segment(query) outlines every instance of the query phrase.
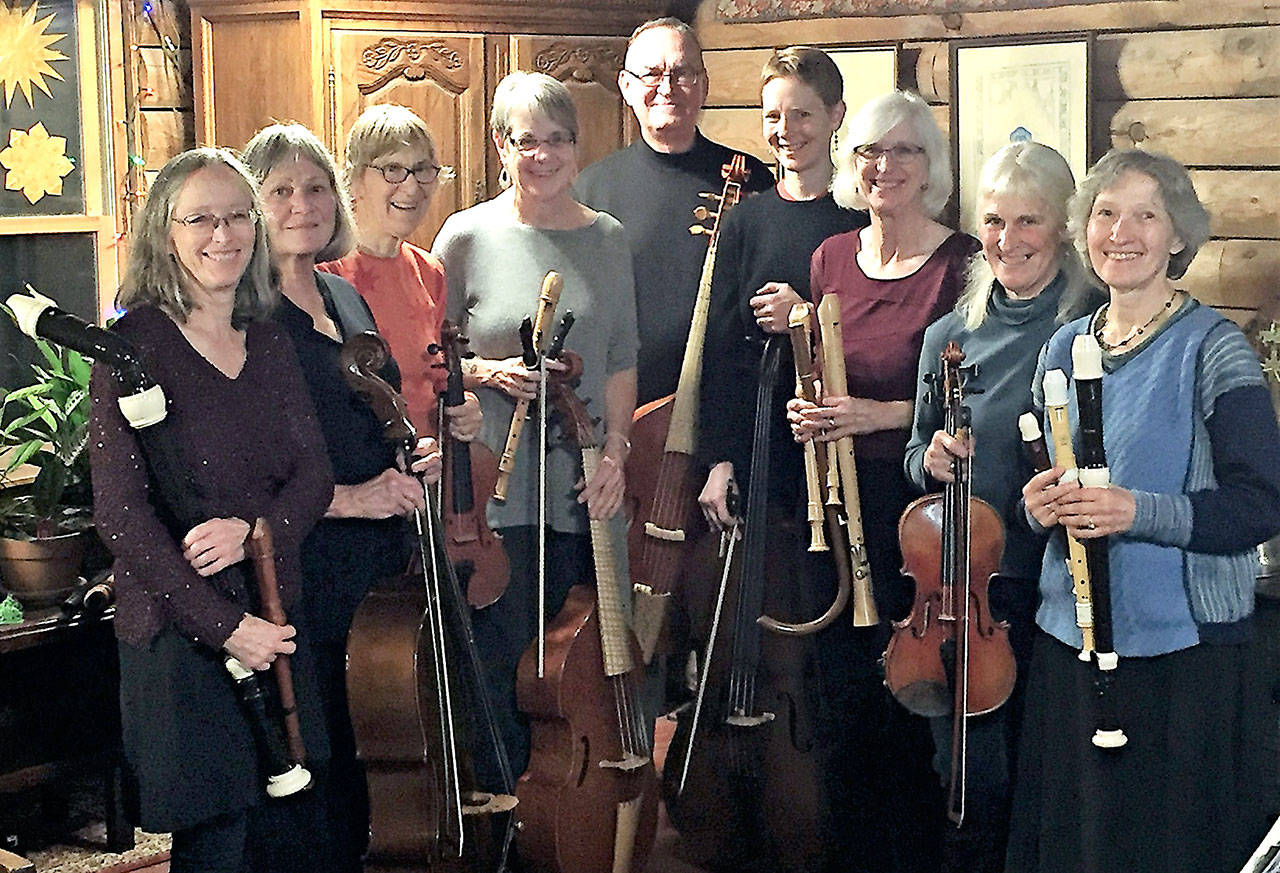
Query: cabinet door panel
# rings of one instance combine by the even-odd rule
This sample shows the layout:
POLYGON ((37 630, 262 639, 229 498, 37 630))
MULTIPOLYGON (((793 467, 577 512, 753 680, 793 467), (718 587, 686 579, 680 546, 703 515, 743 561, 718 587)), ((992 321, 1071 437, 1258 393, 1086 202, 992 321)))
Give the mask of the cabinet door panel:
POLYGON ((626 48, 626 38, 620 37, 518 35, 510 38, 510 52, 514 69, 543 72, 565 83, 575 100, 579 118, 579 165, 585 167, 615 150, 629 144, 636 134, 634 116, 623 101, 617 85, 617 76, 622 66, 626 48))
POLYGON ((484 37, 409 31, 377 31, 335 27, 330 30, 330 59, 331 101, 328 110, 333 151, 341 163, 345 162, 346 135, 361 112, 372 104, 396 103, 409 107, 425 120, 435 142, 438 163, 453 167, 457 178, 439 183, 426 219, 411 241, 427 249, 447 215, 473 204, 484 197, 484 154, 486 121, 484 113, 484 37))

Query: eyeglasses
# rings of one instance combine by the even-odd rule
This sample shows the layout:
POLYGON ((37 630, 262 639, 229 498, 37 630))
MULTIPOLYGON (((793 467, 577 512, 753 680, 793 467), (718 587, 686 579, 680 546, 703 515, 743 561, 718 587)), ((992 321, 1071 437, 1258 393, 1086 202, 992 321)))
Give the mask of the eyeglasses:
POLYGON ((517 138, 508 133, 507 140, 522 156, 529 157, 535 155, 542 146, 546 146, 548 150, 560 149, 576 143, 576 135, 558 130, 545 139, 540 139, 528 133, 523 134, 517 138))
POLYGON ((890 157, 896 162, 901 163, 908 162, 925 154, 926 149, 921 146, 902 144, 886 147, 882 147, 876 144, 867 144, 857 147, 853 151, 856 156, 870 163, 876 163, 882 158, 890 157))
POLYGON ((429 163, 418 164, 412 167, 407 167, 397 163, 389 163, 381 165, 368 165, 373 169, 379 171, 388 184, 401 184, 412 174, 419 184, 426 185, 434 183, 448 168, 429 163))
POLYGON ((653 68, 639 72, 623 69, 622 71, 640 82, 648 88, 655 89, 665 80, 669 80, 672 87, 689 88, 695 86, 703 74, 701 70, 679 66, 668 70, 653 68))
POLYGON ((243 231, 255 225, 258 217, 256 212, 252 210, 240 210, 221 216, 210 213, 190 215, 182 218, 176 218, 170 219, 176 223, 203 234, 212 235, 220 226, 225 226, 232 231, 243 231))

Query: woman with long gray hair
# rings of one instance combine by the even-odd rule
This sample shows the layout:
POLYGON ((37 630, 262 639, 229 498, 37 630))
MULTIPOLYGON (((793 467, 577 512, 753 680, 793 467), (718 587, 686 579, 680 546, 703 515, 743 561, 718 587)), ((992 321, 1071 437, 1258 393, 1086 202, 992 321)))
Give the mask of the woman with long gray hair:
POLYGON ((311 828, 282 826, 283 809, 265 802, 254 741, 222 660, 229 654, 252 670, 266 670, 280 654, 294 654, 303 736, 311 758, 327 759, 326 735, 314 689, 301 687, 311 677, 304 636, 255 616, 253 579, 245 559, 245 541, 255 518, 267 519, 274 537, 278 583, 286 612, 300 591, 299 545, 330 502, 333 484, 323 441, 291 342, 269 317, 277 301, 268 273, 267 239, 253 180, 239 160, 224 150, 204 148, 179 154, 162 168, 143 207, 117 304, 128 311, 113 327, 139 349, 147 370, 169 399, 165 426, 181 448, 185 486, 197 493, 210 518, 182 531, 157 496, 140 444, 117 407, 118 386, 106 366, 95 366, 90 444, 97 527, 115 558, 123 743, 136 820, 147 830, 173 832, 171 868, 176 873, 231 873, 315 869, 311 828))
MULTIPOLYGON (((953 479, 952 460, 972 457, 973 494, 990 504, 1005 523, 1005 545, 999 575, 990 581, 988 592, 993 618, 1010 622, 1009 634, 1017 664, 1018 681, 1011 699, 993 713, 969 719, 966 822, 960 832, 948 827, 942 870, 975 873, 1002 871, 1015 752, 1030 651, 1043 539, 1020 518, 1021 487, 1034 471, 1022 460, 1017 418, 1031 408, 1031 380, 1041 347, 1055 329, 1101 301, 1101 292, 1089 282, 1067 233, 1067 203, 1076 186, 1065 158, 1048 146, 1028 141, 1007 144, 990 157, 982 167, 971 225, 982 244, 982 252, 973 256, 957 308, 926 328, 920 357, 912 433, 905 455, 905 471, 918 491, 935 491, 953 479), (964 350, 964 366, 975 365, 964 397, 971 414, 971 437, 967 442, 945 433, 940 400, 933 401, 941 384, 941 351, 953 340, 964 350)), ((949 776, 951 717, 933 719, 940 774, 949 776)))

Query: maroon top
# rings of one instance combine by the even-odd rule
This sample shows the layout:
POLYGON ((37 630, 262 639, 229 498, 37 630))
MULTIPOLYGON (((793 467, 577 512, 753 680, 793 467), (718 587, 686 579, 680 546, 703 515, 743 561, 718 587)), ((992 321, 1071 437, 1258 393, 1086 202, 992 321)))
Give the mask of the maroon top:
MULTIPOLYGON (((947 238, 918 270, 907 276, 889 280, 869 278, 856 262, 860 246, 859 230, 827 238, 811 259, 811 288, 815 304, 826 294, 837 294, 841 302, 841 322, 850 396, 882 401, 915 400, 918 361, 925 327, 952 309, 961 291, 966 260, 981 248, 975 238, 957 231, 947 238)), ((860 457, 901 461, 910 433, 909 426, 899 430, 880 431, 855 438, 855 450, 860 457)))
MULTIPOLYGON (((333 480, 323 441, 291 344, 275 323, 253 322, 246 326, 246 359, 241 373, 231 380, 198 353, 168 316, 152 306, 129 311, 114 328, 140 349, 147 372, 161 385, 169 401, 166 426, 172 429, 202 505, 210 508, 209 517, 267 518, 272 530, 279 588, 286 608, 299 594, 299 545, 332 500, 333 480)), ((210 648, 220 649, 251 605, 246 572, 224 572, 212 578, 200 577, 182 556, 182 549, 149 501, 152 495, 139 443, 117 407, 118 384, 105 366, 97 365, 93 371, 90 440, 97 529, 114 556, 117 604, 114 626, 119 640, 141 647, 169 626, 210 648)))

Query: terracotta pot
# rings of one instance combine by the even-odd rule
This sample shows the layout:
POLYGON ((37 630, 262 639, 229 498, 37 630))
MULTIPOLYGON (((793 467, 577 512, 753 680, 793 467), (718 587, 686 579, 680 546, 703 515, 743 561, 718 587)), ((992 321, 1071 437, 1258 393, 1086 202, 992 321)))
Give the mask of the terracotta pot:
POLYGON ((0 581, 27 609, 37 609, 58 604, 74 589, 78 579, 87 541, 85 531, 29 541, 4 538, 0 538, 0 581))

